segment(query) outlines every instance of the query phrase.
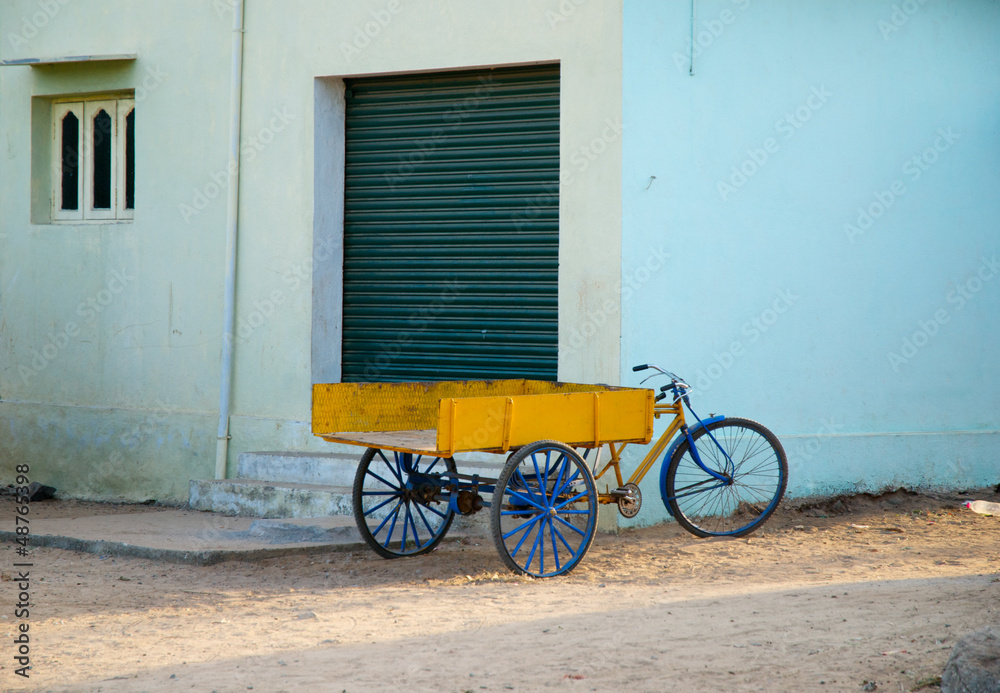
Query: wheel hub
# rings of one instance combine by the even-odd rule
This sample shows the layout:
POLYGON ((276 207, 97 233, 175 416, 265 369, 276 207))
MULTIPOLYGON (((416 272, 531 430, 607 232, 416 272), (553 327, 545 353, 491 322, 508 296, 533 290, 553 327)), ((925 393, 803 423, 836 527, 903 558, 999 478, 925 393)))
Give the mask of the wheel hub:
POLYGON ((460 513, 464 515, 470 515, 475 513, 485 507, 484 500, 481 495, 467 490, 463 490, 458 493, 456 504, 460 513))

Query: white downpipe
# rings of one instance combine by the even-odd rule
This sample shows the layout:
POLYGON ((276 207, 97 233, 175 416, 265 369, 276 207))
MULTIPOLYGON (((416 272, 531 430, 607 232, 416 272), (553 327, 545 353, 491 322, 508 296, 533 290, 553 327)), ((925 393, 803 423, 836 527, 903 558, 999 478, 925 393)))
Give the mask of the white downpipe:
POLYGON ((221 359, 220 396, 215 473, 215 479, 226 479, 229 435, 230 402, 232 386, 235 319, 235 294, 240 160, 239 155, 240 149, 242 65, 244 0, 235 0, 232 33, 232 58, 230 104, 230 133, 228 170, 231 174, 228 191, 225 287, 221 359))

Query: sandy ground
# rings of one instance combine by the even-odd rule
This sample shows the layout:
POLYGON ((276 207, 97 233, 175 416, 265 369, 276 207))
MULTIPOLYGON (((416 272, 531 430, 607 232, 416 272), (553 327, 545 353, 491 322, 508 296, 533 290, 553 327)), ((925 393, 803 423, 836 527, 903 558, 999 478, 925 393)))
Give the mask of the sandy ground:
MULTIPOLYGON (((5 690, 102 691, 542 691, 932 691, 955 641, 968 632, 1000 621, 1000 517, 982 517, 960 507, 960 500, 976 497, 1000 500, 997 493, 932 497, 899 492, 875 498, 860 496, 799 509, 784 508, 749 540, 698 540, 672 524, 599 537, 580 567, 568 576, 543 581, 516 577, 504 570, 489 538, 447 542, 429 556, 387 562, 364 550, 195 567, 39 548, 32 551, 31 679, 14 676, 14 546, 2 546, 4 608, 0 617, 0 679, 5 690)), ((74 503, 34 504, 32 513, 73 512, 74 503)), ((127 523, 127 507, 101 506, 97 512, 118 512, 127 523)))

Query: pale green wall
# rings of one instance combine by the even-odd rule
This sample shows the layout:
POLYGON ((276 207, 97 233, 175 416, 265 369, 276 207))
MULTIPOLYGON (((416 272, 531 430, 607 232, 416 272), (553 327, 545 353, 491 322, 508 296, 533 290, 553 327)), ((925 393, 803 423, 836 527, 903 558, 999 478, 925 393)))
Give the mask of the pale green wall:
MULTIPOLYGON (((0 470, 28 461, 33 477, 75 496, 186 500, 188 478, 209 478, 213 474, 218 393, 226 218, 231 13, 225 0, 67 2, 41 23, 37 0, 6 0, 0 6, 0 59, 136 52, 139 59, 126 65, 0 67, 0 470), (32 100, 37 118, 47 96, 135 89, 137 104, 137 212, 133 223, 85 225, 31 224, 32 100), (35 375, 20 369, 70 322, 80 328, 35 375), (124 287, 92 320, 79 306, 106 289, 113 270, 128 276, 124 287)), ((314 97, 316 78, 560 61, 562 76, 562 149, 560 322, 562 332, 607 309, 601 305, 618 284, 620 271, 621 137, 606 125, 621 118, 621 3, 521 0, 506 2, 327 2, 247 0, 244 59, 241 192, 236 316, 254 329, 237 331, 230 474, 239 451, 253 449, 326 449, 309 434, 314 97), (373 38, 355 51, 345 50, 367 27, 373 38), (600 140, 601 155, 583 160, 583 149, 600 140)), ((611 381, 618 375, 620 327, 616 316, 604 324, 596 348, 561 351, 559 373, 562 379, 611 381)), ((35 178, 44 163, 36 145, 35 178)))
MULTIPOLYGON (((191 197, 191 185, 225 156, 229 48, 225 22, 207 11, 201 21, 192 21, 192 13, 205 11, 203 2, 104 3, 104 10, 95 12, 92 3, 67 3, 41 26, 37 2, 4 2, 0 8, 0 57, 10 58, 139 52, 135 63, 0 68, 0 140, 4 143, 0 173, 0 312, 0 421, 0 464, 30 463, 33 477, 76 496, 184 499, 189 476, 210 474, 218 377, 221 297, 225 210, 209 209, 189 226, 177 214, 177 200, 191 197), (30 218, 32 156, 30 119, 33 98, 38 111, 47 96, 106 92, 134 88, 137 102, 137 213, 134 223, 73 225, 32 224, 30 218), (43 362, 34 357, 50 343, 50 333, 60 342, 43 362), (99 313, 87 307, 88 299, 108 302, 99 313), (61 343, 68 324, 73 335, 61 343), (30 39, 25 46, 11 34, 30 39), (25 18, 38 34, 25 30, 25 18)), ((45 160, 35 160, 35 174, 44 169, 45 160)))

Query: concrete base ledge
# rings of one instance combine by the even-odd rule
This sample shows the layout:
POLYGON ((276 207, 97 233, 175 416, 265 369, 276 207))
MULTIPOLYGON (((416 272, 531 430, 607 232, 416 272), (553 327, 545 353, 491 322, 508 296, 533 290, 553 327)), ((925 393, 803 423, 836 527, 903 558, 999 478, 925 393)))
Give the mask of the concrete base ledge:
POLYGON ((191 480, 188 507, 192 509, 226 514, 264 518, 296 518, 341 515, 352 516, 351 491, 350 487, 287 482, 277 482, 248 479, 229 480, 191 480))
MULTIPOLYGON (((355 543, 321 544, 313 543, 306 545, 278 547, 266 547, 240 550, 212 549, 190 551, 139 546, 118 542, 94 540, 54 535, 32 535, 32 547, 49 547, 83 552, 106 556, 138 558, 173 563, 205 566, 233 560, 261 560, 289 555, 307 553, 324 553, 332 551, 362 550, 366 547, 360 539, 355 543)), ((2 531, 0 535, 0 541, 13 541, 16 535, 12 532, 2 531)))
MULTIPOLYGON (((173 509, 151 509, 134 512, 58 518, 40 518, 33 521, 30 548, 50 547, 118 557, 129 557, 197 565, 208 565, 230 560, 258 560, 292 554, 341 550, 361 550, 365 548, 352 518, 344 516, 284 521, 258 520, 173 509)), ((0 541, 14 542, 17 537, 15 532, 1 531, 0 541)))
POLYGON ((359 448, 357 454, 339 453, 269 452, 245 452, 238 455, 237 476, 243 479, 339 486, 352 486, 358 461, 364 451, 359 448))

